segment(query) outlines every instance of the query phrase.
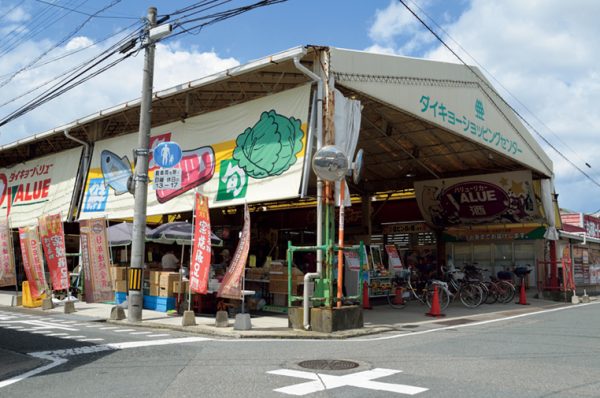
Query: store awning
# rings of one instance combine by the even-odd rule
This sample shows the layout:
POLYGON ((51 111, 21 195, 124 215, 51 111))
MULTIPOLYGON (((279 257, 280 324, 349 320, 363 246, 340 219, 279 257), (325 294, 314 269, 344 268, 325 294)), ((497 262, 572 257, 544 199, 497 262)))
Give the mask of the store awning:
MULTIPOLYGON (((191 223, 183 221, 184 222, 176 222, 163 224, 147 232, 146 236, 146 240, 152 242, 166 244, 191 245, 193 240, 193 226, 191 223)), ((223 246, 223 241, 213 233, 211 233, 211 245, 215 247, 219 247, 223 246)))

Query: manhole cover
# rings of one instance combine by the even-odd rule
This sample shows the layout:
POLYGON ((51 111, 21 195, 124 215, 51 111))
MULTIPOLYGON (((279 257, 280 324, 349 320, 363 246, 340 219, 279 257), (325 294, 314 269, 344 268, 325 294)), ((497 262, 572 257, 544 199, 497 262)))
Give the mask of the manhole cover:
POLYGON ((298 364, 301 367, 309 369, 324 370, 344 370, 356 368, 360 365, 356 362, 341 360, 306 360, 308 361, 303 361, 298 364))

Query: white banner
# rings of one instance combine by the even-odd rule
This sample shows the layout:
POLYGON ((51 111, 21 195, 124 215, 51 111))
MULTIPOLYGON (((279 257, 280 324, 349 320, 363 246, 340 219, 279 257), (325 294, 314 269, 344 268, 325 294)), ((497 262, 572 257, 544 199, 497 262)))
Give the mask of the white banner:
POLYGON ((58 153, 19 164, 9 168, 0 169, 0 219, 10 218, 11 227, 15 228, 37 223, 37 218, 43 215, 60 213, 63 219, 67 213, 72 199, 75 181, 81 155, 81 148, 76 148, 58 153))
MULTIPOLYGON (((194 202, 193 195, 194 188, 209 198, 210 208, 289 198, 298 196, 305 151, 310 84, 294 89, 177 122, 151 129, 151 148, 156 147, 160 142, 169 141, 178 143, 182 151, 182 159, 175 167, 181 169, 181 188, 155 190, 149 185, 147 215, 165 214, 191 210, 194 202)), ((128 190, 128 183, 133 171, 132 149, 137 147, 137 133, 97 142, 95 147, 80 217, 84 219, 95 217, 121 218, 133 216, 134 199, 128 190)), ((158 168, 151 156, 149 176, 151 183, 158 168)))

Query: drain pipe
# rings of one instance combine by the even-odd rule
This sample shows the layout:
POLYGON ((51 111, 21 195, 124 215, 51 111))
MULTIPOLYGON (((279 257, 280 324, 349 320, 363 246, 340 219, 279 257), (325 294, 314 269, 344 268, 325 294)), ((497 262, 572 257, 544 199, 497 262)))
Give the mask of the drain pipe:
MULTIPOLYGON (((82 174, 78 180, 76 181, 75 192, 79 192, 78 193, 77 201, 75 205, 79 208, 82 200, 83 194, 82 184, 87 177, 87 173, 89 165, 90 157, 90 144, 77 138, 70 135, 69 132, 69 128, 63 131, 65 136, 69 139, 78 143, 84 146, 83 165, 83 169, 82 174)), ((69 210, 69 214, 66 221, 72 222, 73 218, 74 205, 72 200, 71 205, 69 210)))
MULTIPOLYGON (((317 82, 317 99, 316 103, 317 119, 316 138, 317 136, 317 151, 321 148, 323 143, 322 130, 323 88, 323 79, 301 64, 298 56, 293 59, 296 68, 312 79, 313 81, 317 82)), ((309 305, 309 296, 307 287, 311 280, 322 277, 322 269, 323 255, 322 250, 318 249, 317 254, 316 272, 305 274, 304 278, 303 301, 303 325, 305 330, 310 330, 309 305)), ((317 177, 317 221, 316 246, 321 247, 323 244, 322 217, 323 181, 317 177)))

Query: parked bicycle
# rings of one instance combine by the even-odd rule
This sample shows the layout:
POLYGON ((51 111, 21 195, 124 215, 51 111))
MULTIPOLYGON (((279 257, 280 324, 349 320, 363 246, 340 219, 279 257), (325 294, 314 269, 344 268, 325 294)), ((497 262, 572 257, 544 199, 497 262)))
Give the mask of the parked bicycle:
POLYGON ((515 292, 515 286, 509 281, 497 278, 491 275, 484 277, 484 273, 491 273, 491 271, 487 269, 478 268, 475 266, 471 265, 464 268, 465 275, 468 280, 476 281, 479 282, 484 289, 484 302, 487 304, 492 304, 497 302, 505 304, 509 302, 514 298, 515 292))
POLYGON ((409 270, 404 271, 396 274, 392 280, 391 287, 387 295, 387 299, 390 306, 398 309, 402 309, 406 306, 407 302, 414 299, 431 308, 434 294, 434 289, 437 288, 439 304, 442 311, 448 306, 451 298, 451 294, 446 283, 442 281, 434 279, 423 281, 418 281, 416 277, 416 273, 409 270), (404 292, 408 293, 408 297, 397 297, 397 294, 403 294, 404 292))
POLYGON ((454 301, 458 297, 463 305, 469 308, 476 308, 484 301, 484 292, 480 284, 465 278, 464 272, 454 269, 447 270, 442 268, 447 283, 448 289, 454 301))

